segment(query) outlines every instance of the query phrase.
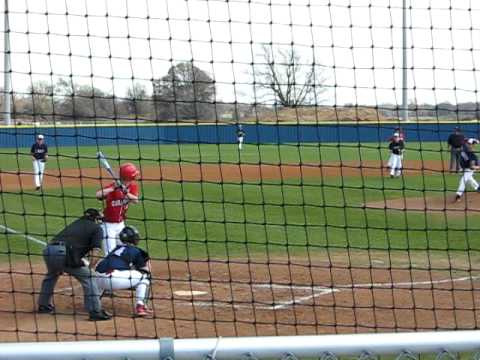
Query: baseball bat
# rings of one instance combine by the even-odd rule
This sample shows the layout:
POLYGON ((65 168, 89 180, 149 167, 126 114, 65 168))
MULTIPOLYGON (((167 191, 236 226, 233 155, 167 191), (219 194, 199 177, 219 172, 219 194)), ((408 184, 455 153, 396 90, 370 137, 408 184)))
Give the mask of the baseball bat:
POLYGON ((98 152, 97 153, 97 159, 99 160, 100 164, 111 176, 115 181, 115 183, 119 186, 123 185, 117 174, 114 172, 104 154, 100 151, 98 152))

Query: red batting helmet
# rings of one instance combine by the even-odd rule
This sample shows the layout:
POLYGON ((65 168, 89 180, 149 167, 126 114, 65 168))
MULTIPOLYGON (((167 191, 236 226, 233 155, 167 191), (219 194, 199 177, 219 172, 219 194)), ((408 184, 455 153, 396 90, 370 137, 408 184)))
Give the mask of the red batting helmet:
POLYGON ((125 180, 130 181, 135 180, 135 179, 139 174, 139 172, 134 164, 130 163, 126 163, 122 165, 121 165, 119 173, 121 180, 125 180))

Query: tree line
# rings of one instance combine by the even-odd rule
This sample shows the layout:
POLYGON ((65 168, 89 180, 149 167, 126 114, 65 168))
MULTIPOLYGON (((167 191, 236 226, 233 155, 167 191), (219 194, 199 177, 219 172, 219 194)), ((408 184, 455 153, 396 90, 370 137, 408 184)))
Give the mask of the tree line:
MULTIPOLYGON (((327 90, 325 69, 313 61, 307 61, 293 48, 275 48, 263 46, 256 62, 252 64, 249 75, 253 101, 247 104, 221 102, 217 93, 216 82, 209 73, 197 67, 191 62, 181 62, 171 66, 164 76, 149 83, 149 88, 143 83, 133 83, 122 97, 92 86, 73 82, 72 77, 61 77, 52 82, 41 81, 32 83, 26 92, 11 94, 13 116, 19 119, 64 120, 115 120, 122 119, 131 120, 167 122, 172 121, 216 121, 224 119, 231 121, 239 121, 246 118, 256 120, 280 118, 279 112, 284 111, 286 116, 296 116, 295 112, 289 114, 288 109, 303 108, 303 112, 309 108, 313 108, 315 112, 310 118, 320 120, 340 120, 337 113, 338 107, 322 105, 323 96, 327 90), (332 119, 321 119, 333 109, 332 119)), ((409 104, 410 118, 427 119, 449 119, 468 120, 480 118, 480 104, 476 102, 453 104, 445 102, 434 105, 428 104, 409 104)), ((393 104, 383 104, 371 106, 347 104, 340 106, 345 113, 350 109, 362 108, 363 116, 357 120, 399 119, 400 106, 393 104)), ((358 112, 354 111, 347 118, 355 117, 358 112)))

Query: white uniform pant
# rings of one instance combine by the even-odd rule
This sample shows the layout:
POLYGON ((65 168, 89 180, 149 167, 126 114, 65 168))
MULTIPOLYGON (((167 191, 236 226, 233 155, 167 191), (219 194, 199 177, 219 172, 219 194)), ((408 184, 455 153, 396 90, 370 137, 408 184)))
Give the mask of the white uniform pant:
POLYGON ((42 186, 44 172, 45 170, 45 162, 38 160, 34 160, 33 163, 34 178, 35 186, 38 187, 42 186))
POLYGON ((465 191, 466 187, 467 184, 471 186, 474 190, 478 189, 479 185, 473 176, 474 176, 474 171, 470 169, 465 169, 463 174, 460 180, 459 185, 457 189, 457 195, 462 196, 465 191))
POLYGON ((115 247, 121 243, 119 239, 119 234, 125 226, 124 221, 117 223, 103 222, 102 226, 104 238, 103 239, 102 246, 105 256, 111 252, 115 247))
POLYGON ((149 276, 136 270, 115 270, 109 274, 97 273, 97 286, 101 292, 106 291, 111 293, 116 290, 135 289, 136 295, 136 303, 139 304, 144 305, 146 300, 147 300, 150 283, 149 276))
POLYGON ((244 137, 242 136, 240 137, 238 137, 238 146, 239 150, 242 150, 244 139, 244 137))
POLYGON ((388 165, 390 169, 390 175, 393 176, 400 176, 402 172, 402 164, 403 156, 401 155, 397 155, 392 153, 389 158, 388 165))

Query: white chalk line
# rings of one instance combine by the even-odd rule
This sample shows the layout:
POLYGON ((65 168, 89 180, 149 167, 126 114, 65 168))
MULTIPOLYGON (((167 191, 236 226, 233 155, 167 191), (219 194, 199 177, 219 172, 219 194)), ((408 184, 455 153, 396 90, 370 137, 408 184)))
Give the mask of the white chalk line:
POLYGON ((312 291, 312 294, 281 302, 277 304, 269 306, 255 306, 255 304, 239 304, 220 302, 195 301, 186 305, 191 306, 191 305, 203 307, 240 308, 271 310, 279 310, 284 309, 296 304, 301 304, 317 297, 341 291, 359 289, 389 288, 393 290, 398 288, 405 289, 409 289, 414 286, 421 285, 434 285, 467 281, 474 281, 480 279, 480 275, 477 276, 468 276, 450 279, 432 280, 421 281, 399 282, 373 283, 367 283, 343 285, 337 285, 333 288, 314 286, 316 287, 298 286, 294 286, 270 284, 251 285, 252 288, 257 288, 286 289, 295 290, 299 289, 312 291))
POLYGON ((6 233, 9 233, 19 235, 27 239, 28 240, 44 246, 48 245, 47 244, 47 243, 32 236, 21 232, 6 226, 2 225, 0 225, 0 228, 5 230, 6 233))

